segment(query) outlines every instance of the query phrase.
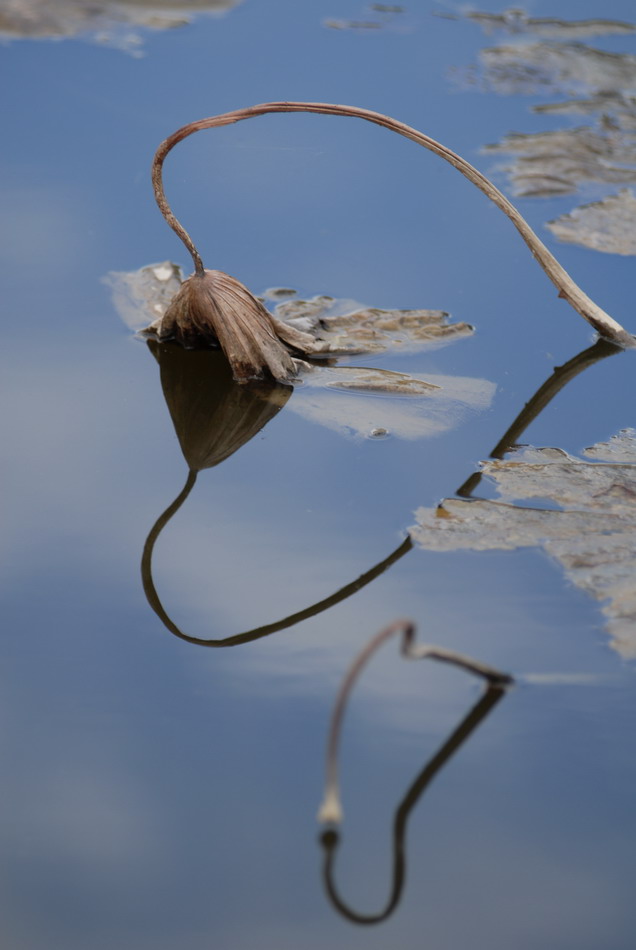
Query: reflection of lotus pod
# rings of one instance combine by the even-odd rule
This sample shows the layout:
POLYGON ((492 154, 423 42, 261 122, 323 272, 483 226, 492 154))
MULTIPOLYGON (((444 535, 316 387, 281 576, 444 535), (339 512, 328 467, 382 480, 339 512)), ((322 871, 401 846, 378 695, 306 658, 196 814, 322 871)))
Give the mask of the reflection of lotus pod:
POLYGON ((257 387, 243 387, 232 379, 231 370, 221 352, 213 350, 185 350, 180 347, 150 340, 148 344, 160 366, 163 391, 183 454, 190 469, 196 471, 217 465, 236 451, 259 432, 286 402, 292 389, 275 383, 263 383, 257 387))
POLYGON ((159 339, 174 339, 188 348, 218 342, 229 360, 235 379, 243 381, 262 377, 265 368, 274 379, 285 380, 294 376, 294 363, 288 350, 276 334, 271 316, 262 304, 236 279, 220 271, 205 270, 194 274, 184 282, 165 313, 158 330, 159 339))

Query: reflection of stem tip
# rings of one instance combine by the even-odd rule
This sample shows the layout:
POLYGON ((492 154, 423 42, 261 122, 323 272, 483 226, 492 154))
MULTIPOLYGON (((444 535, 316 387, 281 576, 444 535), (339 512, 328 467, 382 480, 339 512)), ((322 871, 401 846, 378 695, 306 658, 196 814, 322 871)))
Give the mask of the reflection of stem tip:
POLYGON ((336 788, 330 788, 326 790, 324 798, 317 817, 318 821, 323 824, 339 824, 343 818, 343 813, 338 792, 336 788))
POLYGON ((325 791, 323 802, 317 816, 320 822, 337 824, 341 822, 343 816, 339 793, 338 764, 338 749, 344 713, 350 693, 360 673, 376 650, 394 635, 401 634, 401 653, 407 659, 430 659, 456 666, 483 679, 492 687, 501 690, 514 684, 514 678, 510 675, 457 652, 434 645, 417 645, 413 642, 417 631, 414 622, 406 618, 395 621, 374 636, 360 652, 352 664, 339 690, 332 715, 327 746, 325 791))
POLYGON ((339 835, 337 831, 333 829, 329 829, 321 833, 320 838, 320 842, 325 851, 329 854, 335 850, 339 842, 339 835))

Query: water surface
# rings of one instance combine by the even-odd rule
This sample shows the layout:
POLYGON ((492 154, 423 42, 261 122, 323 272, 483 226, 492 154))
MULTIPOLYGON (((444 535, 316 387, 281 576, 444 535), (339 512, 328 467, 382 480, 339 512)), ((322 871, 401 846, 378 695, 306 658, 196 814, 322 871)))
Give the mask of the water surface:
MULTIPOLYGON (((275 98, 348 102, 393 114, 442 140, 508 187, 484 147, 514 130, 531 131, 579 121, 530 113, 529 106, 559 100, 555 91, 523 96, 470 88, 456 78, 504 36, 486 36, 455 2, 412 4, 394 17, 351 2, 247 1, 168 30, 126 24, 67 39, 13 39, 3 47, 5 146, 2 160, 4 343, 2 348, 4 493, 0 730, 5 779, 0 813, 2 944, 8 950, 164 950, 399 947, 625 950, 633 945, 634 664, 610 647, 599 603, 565 581, 561 568, 536 549, 441 554, 404 545, 415 509, 456 493, 546 378, 593 342, 593 332, 555 293, 508 221, 452 169, 413 145, 363 123, 315 116, 272 116, 193 137, 171 154, 166 169, 167 193, 210 264, 241 278, 256 294, 277 285, 387 308, 436 307, 476 326, 475 335, 444 348, 356 361, 406 372, 480 378, 496 384, 492 403, 432 439, 349 437, 294 410, 295 392, 237 452, 199 473, 189 495, 155 540, 151 579, 166 616, 160 616, 139 567, 148 533, 185 485, 189 468, 171 418, 156 357, 119 319, 103 276, 171 258, 187 267, 184 252, 153 206, 148 170, 155 146, 190 119, 275 98), (407 870, 400 901, 384 923, 357 927, 334 907, 324 887, 316 813, 321 795, 326 734, 335 691, 352 657, 382 625, 402 615, 415 619, 423 639, 465 652, 515 674, 555 674, 544 682, 521 682, 491 709, 408 813, 407 870), (191 638, 221 640, 274 625, 280 630, 220 649, 176 637, 169 624, 191 638), (330 29, 329 20, 373 21, 380 27, 330 29)), ((361 915, 380 913, 390 891, 392 817, 426 763, 481 697, 480 686, 459 671, 403 661, 390 646, 371 664, 354 697, 344 739, 342 777, 345 818, 333 873, 341 899, 361 915)), ((563 389, 523 433, 523 441, 576 453, 633 423, 633 353, 619 353, 590 366, 563 389)), ((584 195, 514 200, 585 291, 633 331, 632 259, 559 243, 543 224, 602 191, 593 184, 584 195)), ((630 3, 533 3, 534 17, 633 19, 630 3)), ((636 55, 636 36, 627 33, 578 40, 606 51, 636 55)))

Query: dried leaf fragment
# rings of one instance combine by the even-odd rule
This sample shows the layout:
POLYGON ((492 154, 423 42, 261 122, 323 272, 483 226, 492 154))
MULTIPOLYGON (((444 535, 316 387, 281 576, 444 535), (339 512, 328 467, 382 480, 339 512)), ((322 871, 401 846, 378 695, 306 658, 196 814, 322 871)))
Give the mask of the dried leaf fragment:
POLYGON ((146 328, 150 320, 153 328, 158 327, 172 299, 180 290, 183 280, 181 268, 168 260, 160 263, 145 266, 135 271, 125 272, 109 272, 102 281, 110 287, 114 305, 125 324, 136 332, 146 328))
MULTIPOLYGON (((308 300, 299 299, 291 288, 269 288, 260 299, 252 296, 242 284, 218 271, 216 281, 209 279, 204 283, 212 292, 214 306, 205 298, 202 308, 197 306, 200 297, 194 277, 183 283, 181 270, 176 264, 166 261, 129 272, 111 272, 103 279, 111 288, 114 305, 127 326, 161 340, 174 339, 189 347, 219 345, 216 310, 222 305, 227 319, 225 284, 233 287, 243 304, 256 311, 257 325, 263 324, 268 342, 267 325, 271 324, 277 339, 284 351, 280 360, 285 368, 292 364, 291 375, 276 378, 287 383, 308 366, 301 366, 295 356, 318 358, 395 350, 402 353, 442 346, 472 334, 475 328, 466 323, 451 323, 447 313, 439 310, 388 310, 367 307, 351 299, 338 299, 325 295, 318 295, 308 300), (271 314, 265 307, 262 300, 279 301, 271 314)), ((377 379, 370 381, 368 388, 382 392, 393 391, 421 392, 423 383, 412 379, 406 388, 399 381, 404 374, 381 373, 374 369, 377 379)), ((273 361, 267 375, 277 371, 273 361)), ((235 326, 230 322, 230 335, 235 326)), ((346 388, 353 388, 347 381, 346 388)))
POLYGON ((477 23, 487 33, 502 29, 511 34, 529 33, 546 37, 571 40, 586 37, 602 35, 628 34, 636 31, 636 25, 627 22, 599 19, 591 19, 576 21, 569 21, 558 18, 548 17, 535 18, 528 16, 525 10, 514 8, 505 10, 502 14, 491 14, 477 11, 466 13, 467 18, 477 23))
POLYGON ((438 508, 420 508, 416 513, 416 524, 410 531, 413 540, 427 550, 448 551, 464 549, 481 550, 511 550, 522 547, 539 546, 560 563, 570 581, 597 599, 606 602, 602 609, 608 619, 607 627, 612 636, 612 646, 626 658, 636 658, 636 589, 633 581, 636 564, 634 533, 636 529, 636 430, 624 430, 607 443, 600 443, 587 449, 585 454, 596 461, 584 461, 557 449, 532 449, 514 453, 506 460, 490 460, 483 463, 483 473, 495 481, 501 500, 449 498, 443 502, 444 518, 438 508), (526 507, 510 502, 545 498, 558 508, 526 507), (599 465, 602 457, 612 460, 599 465))
MULTIPOLYGON (((222 13, 237 5, 241 0, 3 0, 0 12, 0 35, 28 38, 69 37, 91 33, 101 42, 112 42, 111 30, 118 25, 164 30, 182 26, 190 22, 195 13, 222 13)), ((135 52, 142 39, 134 34, 121 39, 120 47, 129 52, 135 52)))
POLYGON ((631 54, 613 53, 576 43, 558 43, 539 42, 511 45, 503 45, 482 50, 480 55, 487 85, 495 91, 504 95, 542 93, 552 90, 573 95, 618 90, 628 93, 636 90, 636 56, 631 54))
MULTIPOLYGON (((547 37, 547 41, 514 43, 483 50, 480 55, 483 86, 506 95, 520 93, 557 93, 568 100, 532 106, 534 111, 553 115, 572 114, 596 117, 593 123, 575 128, 570 127, 526 134, 516 133, 504 136, 498 144, 488 146, 484 151, 512 156, 511 161, 503 167, 509 178, 514 194, 525 197, 553 197, 573 194, 591 182, 626 186, 636 182, 636 56, 597 49, 572 40, 596 34, 633 33, 636 29, 634 24, 600 20, 571 22, 548 19, 531 19, 522 10, 510 10, 501 15, 467 14, 485 27, 506 29, 510 32, 533 33, 547 37), (550 42, 552 36, 566 42, 550 42)), ((561 240, 608 253, 635 254, 633 197, 628 190, 617 195, 574 210, 546 225, 561 240)))
POLYGON ((275 316, 284 322, 314 334, 329 344, 329 352, 334 355, 351 355, 357 353, 377 353, 389 350, 411 351, 442 345, 473 334, 475 328, 466 322, 453 323, 449 321, 449 314, 444 311, 428 309, 385 309, 366 306, 350 299, 338 299, 322 295, 306 300, 288 299, 277 305, 274 311, 275 316))
POLYGON ((513 163, 506 167, 515 194, 526 197, 542 197, 575 193, 581 185, 590 182, 601 182, 605 184, 625 184, 636 183, 636 153, 632 130, 624 131, 615 124, 601 124, 596 128, 585 126, 568 129, 528 134, 515 133, 504 137, 500 144, 485 147, 485 152, 510 154, 515 156, 513 163))
POLYGON ((585 449, 582 454, 589 458, 615 462, 625 462, 636 463, 636 430, 632 428, 621 429, 616 435, 610 438, 608 442, 598 443, 585 449))
MULTIPOLYGON (((556 237, 563 241, 576 244, 606 253, 612 253, 624 256, 636 256, 636 197, 630 189, 625 189, 602 200, 578 207, 571 212, 547 223, 548 227, 556 237)), ((636 170, 631 173, 636 182, 636 170)))

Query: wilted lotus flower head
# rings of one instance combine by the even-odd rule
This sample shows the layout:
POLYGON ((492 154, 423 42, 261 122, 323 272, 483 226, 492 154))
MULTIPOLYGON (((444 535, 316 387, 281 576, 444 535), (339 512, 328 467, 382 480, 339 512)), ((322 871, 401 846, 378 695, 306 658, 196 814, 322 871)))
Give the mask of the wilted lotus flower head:
POLYGON ((229 360, 235 380, 246 381, 269 375, 278 380, 290 380, 295 374, 294 363, 289 351, 277 335, 271 315, 240 281, 221 271, 206 269, 189 277, 172 300, 157 329, 160 340, 172 339, 189 348, 218 343, 229 360))

